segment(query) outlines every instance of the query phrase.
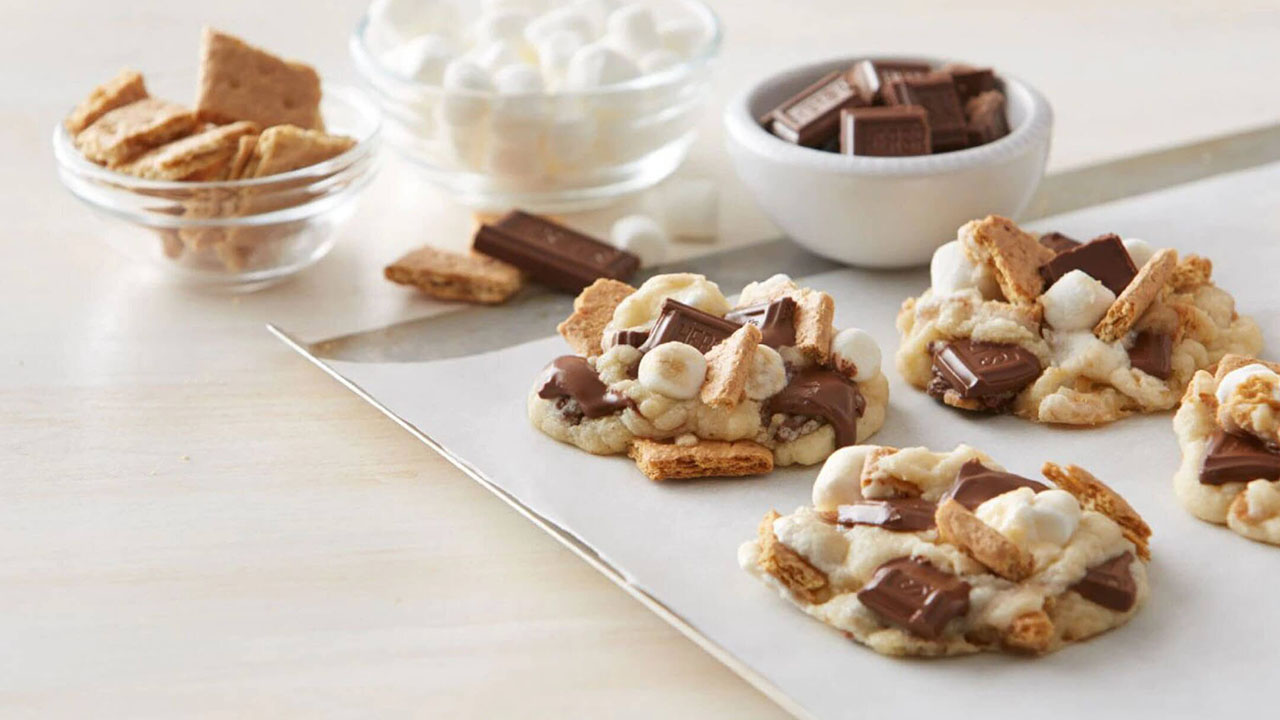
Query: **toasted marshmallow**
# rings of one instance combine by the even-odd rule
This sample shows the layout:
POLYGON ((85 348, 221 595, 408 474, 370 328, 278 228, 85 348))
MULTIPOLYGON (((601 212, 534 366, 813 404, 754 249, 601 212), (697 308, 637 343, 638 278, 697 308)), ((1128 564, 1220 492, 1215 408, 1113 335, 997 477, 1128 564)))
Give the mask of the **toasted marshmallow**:
POLYGON ((1226 403, 1239 386, 1252 378, 1259 376, 1266 377, 1274 389, 1274 396, 1277 402, 1280 402, 1280 376, 1269 368, 1261 364, 1255 363, 1238 368, 1227 373, 1220 382, 1216 391, 1216 396, 1219 403, 1226 403))
POLYGON ((637 60, 650 51, 663 47, 652 11, 641 3, 630 3, 621 7, 609 14, 606 23, 606 30, 609 43, 632 59, 637 60))
POLYGON ((785 365, 783 358, 776 350, 765 345, 758 345, 752 363, 745 387, 745 394, 749 399, 758 401, 763 400, 781 391, 787 384, 785 365))
POLYGON ((931 287, 934 295, 948 295, 970 289, 977 289, 984 298, 997 297, 998 286, 993 275, 985 265, 973 263, 966 254, 960 241, 954 240, 939 247, 933 255, 930 264, 931 287))
POLYGON ((1067 331, 1091 329, 1098 323, 1116 299, 1115 294, 1101 283, 1081 270, 1073 270, 1063 276, 1041 295, 1040 301, 1044 310, 1044 317, 1049 326, 1058 331, 1067 331))
POLYGON ((1143 240, 1134 238, 1127 238, 1122 241, 1125 248, 1136 268, 1142 268, 1146 263, 1154 254, 1155 250, 1150 244, 1143 240))
POLYGON ((836 333, 832 340, 831 351, 837 371, 844 373, 857 382, 863 382, 872 379, 880 372, 881 350, 873 337, 865 331, 857 328, 847 328, 836 333))
POLYGON ((1047 490, 1037 494, 1032 488, 1022 487, 983 502, 975 511, 975 515, 986 524, 1020 547, 1029 550, 1045 545, 1060 547, 1068 543, 1075 532, 1082 514, 1078 501, 1070 494, 1061 490, 1047 490))
POLYGON ((692 399, 696 397, 705 379, 707 364, 704 355, 691 345, 678 342, 666 342, 648 351, 641 360, 638 371, 637 381, 647 389, 673 399, 692 399))
POLYGON ((834 511, 840 505, 854 503, 862 499, 861 486, 861 474, 867 459, 875 446, 857 445, 839 448, 828 457, 820 471, 812 489, 812 503, 817 510, 834 511))
POLYGON ((594 43, 582 47, 576 51, 570 59, 566 73, 566 86, 573 90, 588 90, 624 82, 638 76, 639 70, 630 59, 611 47, 598 43, 594 43))
POLYGON ((613 224, 610 231, 610 241, 616 247, 627 250, 640 257, 643 266, 650 266, 660 263, 665 259, 668 240, 665 232, 659 224, 649 216, 636 214, 622 217, 613 224))

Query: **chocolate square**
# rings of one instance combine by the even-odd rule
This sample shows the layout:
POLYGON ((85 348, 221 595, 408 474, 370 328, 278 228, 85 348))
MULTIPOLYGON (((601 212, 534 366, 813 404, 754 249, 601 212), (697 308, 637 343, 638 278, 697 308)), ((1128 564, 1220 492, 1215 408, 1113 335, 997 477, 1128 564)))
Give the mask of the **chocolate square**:
POLYGON ((789 142, 809 147, 819 148, 835 137, 838 131, 840 113, 842 109, 870 104, 860 91, 850 84, 844 72, 834 71, 826 75, 784 102, 771 112, 772 122, 770 129, 777 136, 789 142))
POLYGON ((1148 374, 1166 381, 1172 374, 1172 354, 1173 338, 1171 334, 1146 331, 1137 334, 1134 344, 1128 351, 1131 366, 1148 374))
POLYGON ((1059 232, 1049 232, 1040 236, 1038 240, 1041 245, 1048 248, 1056 253, 1062 253, 1080 246, 1082 243, 1059 232))
POLYGON ((925 63, 863 60, 856 63, 848 72, 849 81, 860 89, 868 99, 878 99, 883 101, 882 92, 885 85, 892 80, 903 77, 926 74, 931 71, 931 66, 925 63))
POLYGON ((893 157, 930 154, 931 150, 931 134, 925 109, 913 106, 861 108, 842 112, 841 119, 840 152, 847 155, 893 157))
POLYGON ((948 622, 968 613, 970 585, 954 575, 940 570, 923 558, 903 557, 885 563, 878 567, 871 579, 857 594, 858 600, 888 624, 897 626, 926 639, 939 639, 948 622))
POLYGON ((795 317, 797 305, 792 297, 784 297, 773 301, 749 306, 732 310, 725 315, 725 319, 735 322, 754 325, 761 330, 763 344, 775 348, 796 345, 795 324, 795 317))
POLYGON ((1280 451, 1268 446, 1256 437, 1229 433, 1218 429, 1210 438, 1199 478, 1200 483, 1208 485, 1220 485, 1233 482, 1247 483, 1257 479, 1272 481, 1280 480, 1280 451))
POLYGON ((1136 599, 1137 589, 1130 567, 1135 558, 1132 552, 1126 552, 1089 569, 1084 578, 1070 588, 1078 593, 1085 599, 1101 606, 1120 612, 1126 612, 1132 608, 1136 599))
POLYGON ((935 517, 937 504, 921 498, 896 498, 883 500, 863 500, 853 504, 838 506, 837 511, 837 522, 842 525, 870 525, 896 532, 916 532, 928 530, 936 527, 935 517))
POLYGON ((512 211, 495 223, 482 225, 473 239, 473 248, 479 252, 514 265, 545 285, 569 292, 578 292, 601 277, 625 281, 638 270, 640 262, 637 256, 542 217, 518 211, 512 211))
POLYGON ((642 352, 646 352, 666 342, 679 342, 691 345, 703 353, 710 351, 713 347, 733 334, 742 325, 708 313, 670 298, 663 301, 660 316, 649 333, 649 337, 639 348, 642 352))
POLYGON ((932 152, 945 152, 966 148, 969 143, 966 117, 951 76, 943 71, 926 74, 902 77, 891 80, 886 84, 883 94, 888 105, 914 105, 923 107, 927 114, 931 137, 932 152))
POLYGON ((985 92, 997 89, 994 72, 990 67, 978 68, 962 64, 948 64, 942 68, 943 72, 948 72, 952 77, 962 104, 985 92))
POLYGON ((968 136, 971 145, 979 145, 989 143, 1008 135, 1010 131, 1007 119, 1005 96, 998 91, 992 90, 970 99, 965 106, 968 136))
POLYGON ((1106 234, 1077 247, 1060 253, 1040 268, 1047 288, 1070 271, 1078 269, 1096 279, 1118 296, 1138 273, 1120 238, 1114 234, 1106 234))
POLYGON ((974 511, 984 502, 1007 492, 1023 487, 1028 487, 1037 493, 1050 489, 1047 485, 1015 474, 991 469, 975 459, 967 462, 961 467, 953 484, 939 499, 940 504, 949 499, 954 499, 969 510, 974 511))
POLYGON ((948 343, 934 354, 933 367, 944 380, 964 398, 978 398, 1018 392, 1037 378, 1041 372, 1041 365, 1037 357, 1029 351, 1017 345, 975 342, 969 338, 948 343))

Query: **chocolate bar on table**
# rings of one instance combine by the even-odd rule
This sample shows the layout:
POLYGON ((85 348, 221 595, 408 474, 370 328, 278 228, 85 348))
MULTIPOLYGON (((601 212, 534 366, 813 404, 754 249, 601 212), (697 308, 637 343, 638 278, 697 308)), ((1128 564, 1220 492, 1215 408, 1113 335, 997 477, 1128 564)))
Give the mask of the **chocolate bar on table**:
POLYGON ((888 624, 897 626, 926 639, 935 639, 940 637, 947 623, 968 613, 970 585, 953 574, 942 571, 923 558, 903 557, 887 562, 878 567, 871 579, 857 594, 858 600, 888 624))
POLYGON ((784 140, 804 146, 820 148, 837 135, 840 111, 846 108, 868 105, 870 100, 864 97, 859 89, 850 84, 844 72, 833 71, 782 103, 769 114, 772 119, 769 129, 784 140))
POLYGON ((893 157, 930 154, 932 148, 931 133, 926 112, 923 108, 914 106, 860 108, 843 111, 841 117, 840 152, 847 155, 893 157))
POLYGON ((927 113, 933 152, 944 152, 966 148, 969 144, 967 121, 951 75, 944 72, 935 72, 922 75, 913 75, 896 78, 888 82, 882 92, 888 105, 914 105, 923 107, 927 113))
POLYGON ((638 270, 641 261, 635 255, 541 217, 520 211, 513 211, 494 223, 481 225, 473 241, 474 250, 514 265, 542 283, 554 288, 570 292, 578 292, 601 277, 625 281, 638 270))

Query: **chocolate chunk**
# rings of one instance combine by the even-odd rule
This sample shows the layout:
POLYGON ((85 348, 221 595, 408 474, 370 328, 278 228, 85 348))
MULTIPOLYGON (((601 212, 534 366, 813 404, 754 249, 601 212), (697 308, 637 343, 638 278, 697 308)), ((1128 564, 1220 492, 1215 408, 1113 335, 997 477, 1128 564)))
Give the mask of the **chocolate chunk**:
POLYGON ((851 85, 844 72, 832 71, 784 102, 771 112, 773 120, 771 129, 774 134, 790 142, 809 147, 821 147, 837 134, 841 109, 869 104, 869 99, 864 97, 860 90, 851 85))
POLYGON ((1061 233, 1055 232, 1049 232, 1040 236, 1039 243, 1043 246, 1048 248, 1056 253, 1061 253, 1080 246, 1080 242, 1061 233))
POLYGON ((949 621, 967 614, 969 607, 969 584, 952 574, 940 570, 923 558, 903 557, 885 563, 878 567, 871 579, 857 594, 859 601, 874 612, 887 624, 897 626, 926 639, 938 639, 949 621))
POLYGON ((837 511, 837 522, 848 526, 860 524, 877 526, 894 532, 915 532, 928 530, 935 527, 936 504, 920 498, 899 498, 883 500, 863 500, 853 504, 838 506, 837 511))
POLYGON ((737 330, 742 324, 713 315, 667 297, 662 306, 661 314, 649 334, 648 338, 639 348, 643 353, 665 342, 680 342, 691 345, 701 352, 706 353, 737 330))
POLYGON ((1040 268, 1047 288, 1070 271, 1079 269, 1097 280, 1118 296, 1136 275, 1137 271, 1120 238, 1114 234, 1106 234, 1077 247, 1060 253, 1040 268))
POLYGON ((1027 487, 1037 493, 1050 489, 1047 485, 1015 474, 991 469, 975 459, 967 462, 961 467, 953 484, 939 499, 939 505, 949 499, 954 499, 972 512, 976 510, 983 502, 1018 488, 1027 487))
POLYGON ((839 145, 840 152, 847 155, 898 157, 929 154, 932 150, 930 129, 925 109, 914 106, 859 108, 842 112, 839 145))
POLYGON ((640 264, 637 256, 546 219, 519 211, 513 211, 495 223, 482 225, 473 241, 474 250, 514 265, 548 286, 570 292, 578 292, 599 278, 604 277, 624 281, 636 272, 640 264))
POLYGON ((857 421, 865 411, 865 400, 854 383, 843 374, 830 370, 816 367, 799 371, 781 391, 766 401, 766 412, 819 417, 825 419, 835 430, 837 448, 857 444, 857 421))
POLYGON ((630 399, 609 390, 584 357, 570 355, 557 358, 544 369, 538 396, 544 399, 568 398, 576 401, 582 412, 587 418, 596 418, 611 415, 632 405, 630 399))
POLYGON ((1220 485, 1233 482, 1250 482, 1257 479, 1272 481, 1280 480, 1280 452, 1252 436, 1239 435, 1217 430, 1210 438, 1199 478, 1200 482, 1207 485, 1220 485))
POLYGON ((989 143, 1008 135, 1010 131, 1006 115, 1006 103, 1004 94, 995 90, 990 90, 970 99, 965 106, 968 139, 971 145, 979 145, 989 143))
POLYGON ((884 86, 892 80, 909 76, 928 74, 932 68, 927 64, 923 63, 863 60, 855 64, 849 71, 847 75, 851 83, 860 89, 866 98, 883 100, 882 93, 884 86))
POLYGON ((942 71, 949 73, 952 77, 961 103, 965 103, 985 92, 997 90, 994 73, 991 68, 977 68, 962 64, 954 63, 943 66, 942 71))
POLYGON ((636 330, 632 329, 615 331, 610 344, 610 347, 618 345, 627 345, 638 348, 642 347, 648 339, 650 335, 650 331, 646 330, 636 330))
POLYGON ((763 344, 775 348, 796 345, 795 325, 796 301, 790 297, 783 297, 771 302, 758 304, 732 310, 724 316, 726 320, 755 326, 761 330, 763 344))
POLYGON ((966 148, 969 143, 966 117, 951 76, 941 72, 895 78, 885 85, 884 94, 887 105, 914 105, 923 107, 927 113, 932 152, 945 152, 966 148))
POLYGON ((1132 608, 1136 600, 1137 588, 1130 567, 1134 559, 1133 552, 1127 552, 1088 569, 1083 579, 1069 588, 1080 594, 1086 600, 1115 611, 1124 612, 1132 608))
POLYGON ((976 342, 970 339, 963 339, 948 343, 933 355, 933 369, 963 398, 978 398, 1018 392, 1038 377, 1041 371, 1041 364, 1034 354, 1017 345, 976 342))
POLYGON ((1157 378, 1167 380, 1172 374, 1172 353, 1173 339, 1171 334, 1145 331, 1137 334, 1134 344, 1128 351, 1131 366, 1157 378))

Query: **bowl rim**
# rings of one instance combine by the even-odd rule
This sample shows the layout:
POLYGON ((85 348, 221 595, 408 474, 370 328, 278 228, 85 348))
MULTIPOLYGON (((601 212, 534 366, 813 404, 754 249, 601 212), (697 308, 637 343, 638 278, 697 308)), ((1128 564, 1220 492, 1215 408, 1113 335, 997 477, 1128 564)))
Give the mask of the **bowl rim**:
POLYGON ((376 153, 382 122, 380 113, 376 106, 359 88, 347 85, 324 83, 322 87, 322 101, 333 100, 352 107, 366 123, 366 132, 351 135, 356 138, 356 144, 344 153, 319 163, 283 173, 257 178, 211 181, 179 181, 142 178, 105 167, 87 160, 75 145, 61 118, 56 123, 51 136, 55 158, 60 168, 88 180, 109 183, 127 190, 166 191, 183 191, 264 187, 314 177, 323 178, 352 165, 369 155, 376 153))
POLYGON ((829 56, 795 65, 751 80, 729 100, 722 115, 727 137, 752 152, 786 164, 809 167, 817 171, 853 175, 911 177, 942 174, 1005 162, 1046 140, 1051 133, 1054 113, 1047 99, 1032 86, 1014 75, 998 71, 1008 94, 1016 93, 1028 104, 1028 114, 1024 122, 996 141, 976 147, 939 154, 899 157, 856 156, 820 150, 789 143, 767 131, 751 111, 751 103, 763 91, 780 85, 819 77, 833 67, 853 64, 861 60, 926 62, 936 67, 953 62, 964 63, 956 58, 905 54, 860 54, 829 56))
POLYGON ((680 81, 709 64, 718 57, 723 40, 723 24, 715 10, 704 0, 674 0, 693 10, 711 32, 710 37, 701 52, 669 68, 625 81, 586 90, 544 90, 540 92, 499 94, 496 90, 446 89, 441 85, 421 82, 405 78, 389 70, 370 49, 366 37, 371 18, 367 9, 361 16, 349 38, 349 52, 360 75, 375 88, 384 85, 408 92, 446 93, 463 97, 493 98, 502 97, 539 97, 563 99, 588 98, 656 87, 680 81))

